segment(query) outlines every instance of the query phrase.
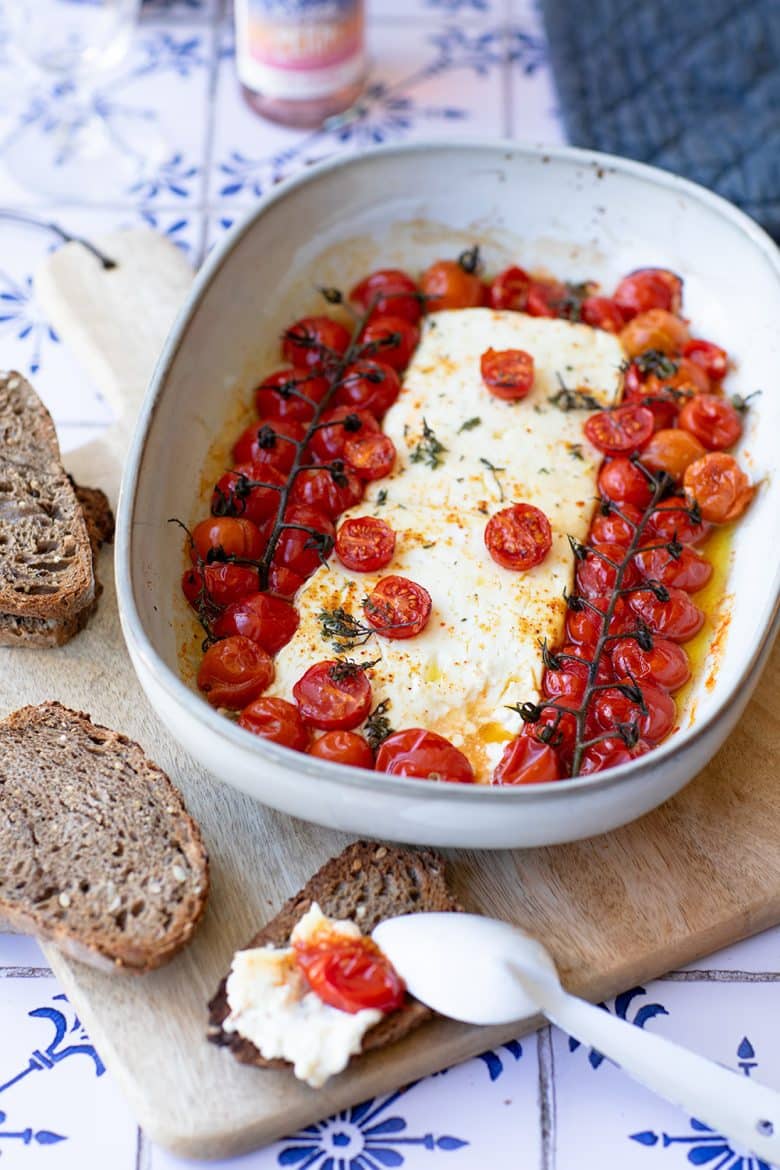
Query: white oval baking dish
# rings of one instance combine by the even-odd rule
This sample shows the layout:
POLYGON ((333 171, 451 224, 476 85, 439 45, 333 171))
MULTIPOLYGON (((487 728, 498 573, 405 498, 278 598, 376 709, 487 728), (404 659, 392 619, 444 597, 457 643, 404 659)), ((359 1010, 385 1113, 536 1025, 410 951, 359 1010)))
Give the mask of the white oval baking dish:
POLYGON ((734 726, 760 673, 777 625, 780 590, 780 480, 777 473, 780 397, 774 387, 780 363, 780 255, 771 240, 736 208, 693 184, 640 164, 570 148, 543 149, 504 143, 424 142, 325 163, 274 189, 209 257, 167 342, 144 403, 126 466, 118 515, 117 580, 123 630, 135 668, 155 710, 186 749, 216 777, 283 811, 337 829, 414 843, 483 848, 544 845, 590 836, 634 819, 674 794, 706 764, 734 726), (490 271, 511 260, 573 279, 595 277, 608 288, 625 272, 643 265, 663 265, 685 275, 685 307, 700 333, 726 345, 739 364, 731 384, 743 394, 764 389, 742 442, 742 459, 763 487, 736 534, 728 587, 732 600, 730 627, 709 687, 700 679, 681 730, 657 750, 626 767, 574 781, 506 789, 429 783, 342 767, 300 755, 253 736, 216 712, 183 679, 177 652, 188 610, 178 588, 182 565, 181 541, 166 522, 174 515, 190 522, 207 509, 197 493, 216 435, 235 434, 236 402, 277 359, 278 334, 288 322, 320 306, 315 285, 348 285, 373 267, 399 265, 414 269, 479 240, 490 271))

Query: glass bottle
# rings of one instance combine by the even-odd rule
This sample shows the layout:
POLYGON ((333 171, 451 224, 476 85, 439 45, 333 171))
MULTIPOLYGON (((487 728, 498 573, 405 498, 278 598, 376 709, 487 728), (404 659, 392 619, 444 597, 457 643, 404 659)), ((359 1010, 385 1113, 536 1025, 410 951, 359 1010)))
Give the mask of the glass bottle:
POLYGON ((235 0, 237 73, 244 97, 255 111, 270 120, 294 127, 309 128, 319 126, 327 118, 342 112, 355 102, 363 87, 366 71, 364 24, 364 0, 235 0))

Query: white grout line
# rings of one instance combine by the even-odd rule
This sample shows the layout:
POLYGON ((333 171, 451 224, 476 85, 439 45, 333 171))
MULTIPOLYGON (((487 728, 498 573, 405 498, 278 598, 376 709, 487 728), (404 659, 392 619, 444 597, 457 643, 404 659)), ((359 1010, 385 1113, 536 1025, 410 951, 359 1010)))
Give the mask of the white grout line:
POLYGON ((556 1095, 554 1058, 551 1027, 546 1026, 537 1033, 538 1097, 540 1138, 540 1170, 555 1170, 556 1160, 556 1095))

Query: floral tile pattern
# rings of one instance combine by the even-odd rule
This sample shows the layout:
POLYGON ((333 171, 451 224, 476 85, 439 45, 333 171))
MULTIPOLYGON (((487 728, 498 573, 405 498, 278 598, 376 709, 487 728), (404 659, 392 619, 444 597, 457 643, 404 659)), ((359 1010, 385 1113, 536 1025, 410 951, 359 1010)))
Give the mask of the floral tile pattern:
MULTIPOLYGON (((4 145, 29 115, 44 131, 58 116, 58 96, 11 63, 0 4, 0 207, 56 221, 69 232, 95 238, 118 227, 143 224, 170 237, 195 265, 274 182, 327 155, 435 135, 509 136, 535 142, 563 140, 536 0, 368 0, 372 72, 368 89, 352 111, 315 133, 298 133, 260 121, 243 103, 235 80, 228 0, 144 0, 140 28, 128 59, 101 80, 97 95, 118 130, 142 124, 155 130, 156 157, 111 205, 99 205, 87 189, 77 203, 53 207, 20 186, 3 162, 4 145)), ((225 1170, 513 1170, 520 1166, 554 1170, 680 1170, 696 1165, 728 1170, 766 1170, 697 1119, 689 1118, 631 1083, 612 1063, 555 1030, 546 1029, 391 1095, 356 1106, 252 1155, 220 1164, 225 1170)), ((0 934, 0 1170, 183 1170, 188 1165, 157 1149, 139 1130, 33 940, 0 934)), ((780 933, 777 929, 641 988, 629 989, 602 1008, 642 1028, 679 1039, 747 1075, 780 1088, 780 933)), ((54 233, 0 217, 0 364, 31 375, 55 417, 64 450, 86 441, 111 422, 111 410, 62 345, 37 304, 32 277, 38 263, 59 242, 54 233)))

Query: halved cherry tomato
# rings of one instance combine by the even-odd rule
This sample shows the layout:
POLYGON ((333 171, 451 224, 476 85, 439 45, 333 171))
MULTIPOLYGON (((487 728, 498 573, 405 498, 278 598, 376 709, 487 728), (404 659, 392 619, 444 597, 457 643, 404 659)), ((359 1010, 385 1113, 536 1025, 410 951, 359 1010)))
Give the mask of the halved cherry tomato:
POLYGON ((296 443, 304 439, 306 432, 304 424, 292 419, 273 419, 268 422, 253 423, 248 426, 237 441, 233 449, 233 455, 237 464, 253 463, 273 466, 282 473, 289 472, 295 460, 297 450, 296 443))
POLYGON ((194 608, 197 608, 201 593, 205 594, 207 600, 219 608, 223 608, 258 590, 258 571, 250 566, 216 562, 186 571, 182 579, 182 589, 186 598, 194 608))
MULTIPOLYGON (((623 546, 614 544, 598 545, 594 542, 589 546, 590 550, 582 560, 577 560, 576 573, 576 581, 577 593, 589 599, 610 593, 615 586, 617 575, 616 565, 620 565, 624 558, 623 546)), ((622 587, 627 589, 638 580, 639 574, 633 564, 627 564, 623 572, 622 587)))
POLYGON ((592 327, 613 333, 619 333, 626 322, 626 318, 621 307, 615 299, 601 296, 588 296, 583 299, 580 312, 581 320, 592 327))
POLYGON ((311 575, 323 562, 331 552, 335 535, 333 522, 323 513, 311 508, 300 506, 289 506, 285 512, 283 529, 277 543, 273 558, 275 563, 285 566, 305 578, 311 575), (316 534, 320 534, 325 539, 319 540, 316 534), (306 531, 313 528, 314 532, 306 531))
POLYGON ((654 416, 646 407, 632 403, 599 412, 589 417, 584 424, 584 433, 591 443, 601 452, 608 455, 627 454, 639 451, 654 433, 654 416))
POLYGON ((598 487, 601 495, 621 505, 628 503, 643 508, 649 503, 652 496, 652 489, 648 478, 637 465, 627 457, 621 455, 613 458, 603 465, 598 478, 598 487))
POLYGON ((310 441, 311 454, 323 462, 330 462, 343 457, 345 444, 349 437, 368 432, 379 433, 380 426, 373 414, 366 410, 353 408, 346 405, 340 405, 326 411, 322 416, 321 420, 310 441))
POLYGON ((344 447, 344 460, 359 478, 365 481, 373 481, 389 475, 393 468, 396 457, 396 448, 391 438, 385 433, 361 433, 347 437, 344 447))
MULTIPOLYGON (((603 619, 600 615, 605 614, 612 600, 609 596, 588 598, 588 605, 580 609, 569 609, 566 618, 566 630, 568 638, 573 642, 588 648, 595 646, 603 630, 603 619)), ((636 619, 628 608, 624 598, 620 597, 616 600, 609 630, 610 635, 627 633, 637 625, 636 619)))
POLYGON ((331 730, 316 739, 309 749, 307 754, 344 765, 374 769, 374 754, 369 744, 363 736, 353 731, 343 730, 331 730))
POLYGON ((391 526, 381 519, 366 516, 347 519, 340 527, 337 534, 335 547, 337 555, 346 568, 354 571, 373 572, 384 568, 391 562, 395 549, 396 536, 391 526))
POLYGON ((247 560, 256 560, 262 556, 266 542, 258 526, 248 519, 228 517, 209 517, 196 525, 192 532, 193 545, 191 551, 193 563, 199 558, 206 561, 210 553, 220 551, 227 556, 233 556, 247 560))
POLYGON ((215 486, 211 502, 212 513, 221 516, 234 516, 249 519, 259 526, 278 512, 281 490, 288 478, 276 468, 268 464, 242 463, 223 475, 215 486), (254 483, 265 484, 269 486, 249 486, 254 483))
POLYGON ((507 745, 493 773, 492 783, 502 785, 517 785, 556 781, 562 777, 561 763, 554 748, 534 738, 520 735, 507 745))
POLYGON ((676 642, 686 642, 698 633, 704 622, 704 614, 691 600, 687 593, 681 589, 670 586, 666 589, 669 596, 667 601, 661 601, 649 590, 645 589, 634 592, 629 599, 629 606, 633 613, 642 620, 652 633, 676 642))
POLYGON ((285 331, 282 338, 282 355, 295 368, 314 368, 331 364, 345 354, 350 345, 350 332, 344 325, 324 315, 301 318, 285 331))
POLYGON ((296 706, 282 699, 273 697, 261 697, 244 708, 239 717, 239 725, 252 733, 297 751, 306 752, 311 739, 311 729, 304 724, 296 706))
POLYGON ((342 469, 317 468, 301 471, 296 477, 290 493, 290 502, 296 506, 301 505, 316 509, 333 519, 337 518, 341 513, 361 501, 365 490, 363 482, 346 466, 342 469))
POLYGON ((336 937, 320 942, 293 944, 297 962, 312 990, 323 1002, 341 1011, 353 1014, 366 1009, 388 1012, 395 1011, 403 1005, 406 995, 405 985, 388 960, 368 938, 349 940, 336 937))
POLYGON ((478 307, 482 304, 483 294, 482 282, 476 272, 466 270, 459 261, 442 260, 434 263, 423 273, 420 284, 421 290, 427 299, 426 306, 428 313, 449 309, 457 309, 478 307))
POLYGON ((638 682, 650 682, 669 691, 674 691, 690 679, 691 671, 688 656, 682 647, 673 641, 657 637, 653 639, 652 649, 644 650, 634 638, 616 640, 611 647, 611 659, 617 675, 634 677, 638 682))
POLYGON ((299 618, 297 610, 288 602, 268 592, 255 592, 230 605, 214 624, 214 632, 217 637, 224 638, 233 635, 240 635, 253 641, 271 655, 276 655, 291 639, 298 628, 299 618))
POLYGON ((650 746, 647 742, 640 739, 631 749, 627 748, 623 740, 617 737, 610 737, 588 747, 583 753, 579 774, 584 775, 598 773, 629 762, 645 754, 650 750, 650 746))
POLYGON ((271 563, 268 574, 268 589, 269 593, 290 601, 305 582, 306 578, 286 567, 277 563, 271 563))
POLYGON ((484 538, 485 544, 493 560, 504 568, 516 571, 526 571, 541 563, 549 553, 552 545, 552 531, 548 520, 544 513, 533 505, 518 503, 503 509, 493 515, 486 524, 484 538))
POLYGON ((371 686, 364 669, 338 660, 327 660, 312 665, 293 686, 293 693, 300 713, 305 722, 321 730, 351 730, 360 725, 368 716, 371 706, 371 686))
POLYGON ((642 463, 655 472, 665 471, 674 481, 681 481, 686 469, 691 463, 705 454, 705 449, 696 437, 687 431, 675 428, 657 430, 642 451, 642 463))
POLYGON ((424 587, 402 576, 392 575, 380 579, 370 596, 364 601, 364 611, 366 619, 381 636, 394 640, 402 640, 416 636, 424 629, 431 615, 432 603, 430 595, 424 587))
POLYGON ((490 286, 490 304, 494 309, 522 311, 525 309, 529 287, 532 283, 530 275, 523 269, 517 266, 511 266, 495 277, 490 286))
MULTIPOLYGON (((631 699, 617 687, 598 692, 593 702, 594 719, 602 730, 609 731, 617 728, 619 724, 635 724, 642 739, 654 746, 667 736, 674 726, 677 714, 674 700, 667 691, 648 681, 637 684, 646 710, 643 714, 640 704, 631 699)), ((629 676, 618 680, 626 686, 635 686, 629 676)))
POLYGON ((628 319, 652 309, 660 309, 678 312, 681 305, 682 291, 682 280, 674 273, 665 269, 645 268, 634 271, 622 279, 615 290, 614 298, 628 319))
POLYGON ((405 319, 388 315, 374 318, 364 327, 360 338, 361 354, 363 358, 375 358, 397 371, 403 371, 407 366, 418 343, 420 334, 418 326, 405 319))
POLYGON ((728 355, 725 350, 713 343, 703 339, 692 338, 683 349, 684 356, 704 370, 711 381, 718 383, 725 377, 728 367, 728 355))
POLYGON ((722 452, 711 452, 688 467, 683 482, 687 495, 698 503, 703 520, 721 524, 731 521, 742 515, 754 496, 756 489, 733 457, 722 452))
POLYGON ((240 709, 259 697, 274 679, 274 666, 270 655, 255 642, 246 637, 232 636, 215 643, 208 648, 200 664, 197 676, 198 687, 203 691, 212 706, 240 709))
POLYGON ((728 399, 709 394, 699 394, 685 403, 680 412, 678 423, 679 427, 693 435, 704 448, 713 451, 725 450, 736 443, 742 432, 742 423, 738 412, 728 399))
POLYGON ((379 420, 400 396, 400 381, 397 373, 391 366, 382 361, 360 360, 352 365, 345 371, 334 400, 337 405, 346 405, 354 409, 368 410, 379 420))
POLYGON ((619 332, 621 342, 629 357, 635 357, 647 350, 657 350, 670 356, 680 352, 689 339, 689 331, 684 322, 672 313, 660 308, 653 308, 636 316, 619 332))
POLYGON ((631 524, 637 525, 643 516, 640 509, 634 505, 628 503, 619 506, 621 516, 612 510, 606 513, 599 510, 592 520, 589 539, 593 544, 612 544, 627 548, 634 536, 634 529, 631 524))
POLYGON ((694 593, 703 588, 712 575, 713 568, 711 563, 691 548, 683 547, 677 558, 673 557, 665 548, 642 549, 635 555, 634 562, 643 578, 659 581, 663 584, 682 589, 689 593, 694 593))
POLYGON ((666 542, 676 539, 681 543, 687 545, 695 545, 701 543, 711 533, 712 525, 704 520, 696 520, 690 513, 690 502, 682 496, 675 496, 664 499, 651 514, 645 531, 647 536, 666 542))
POLYGON ((255 407, 259 416, 264 419, 277 418, 286 418, 306 422, 313 417, 317 404, 322 401, 330 388, 328 380, 311 373, 290 368, 285 368, 267 376, 254 390, 255 407))
POLYGON ((475 778, 472 765, 465 755, 441 735, 424 729, 414 728, 394 732, 381 743, 376 756, 376 770, 395 775, 461 783, 473 783, 475 778))
POLYGON ((480 361, 481 376, 489 391, 497 398, 510 401, 525 398, 532 389, 534 380, 534 360, 531 354, 519 349, 513 349, 498 351, 490 348, 482 354, 480 361))
POLYGON ((405 319, 414 324, 418 322, 422 313, 422 306, 415 282, 407 273, 398 269, 380 269, 370 274, 353 287, 348 298, 366 312, 373 302, 371 317, 389 315, 405 319))

